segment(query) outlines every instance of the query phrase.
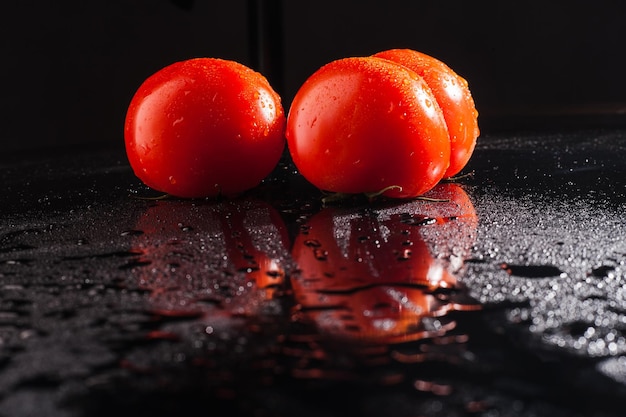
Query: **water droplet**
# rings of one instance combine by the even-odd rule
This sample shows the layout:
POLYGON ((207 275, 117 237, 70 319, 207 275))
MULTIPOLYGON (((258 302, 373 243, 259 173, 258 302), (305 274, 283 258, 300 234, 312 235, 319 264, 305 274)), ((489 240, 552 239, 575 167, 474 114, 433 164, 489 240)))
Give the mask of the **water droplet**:
POLYGON ((144 234, 144 232, 140 230, 125 230, 120 233, 120 236, 138 236, 144 234))
POLYGON ((431 225, 437 223, 437 219, 432 217, 419 215, 406 215, 402 217, 401 222, 408 225, 417 226, 422 226, 431 225))
POLYGON ((321 247, 321 243, 317 240, 309 239, 304 242, 304 244, 307 246, 313 248, 317 248, 321 247))
POLYGON ((410 259, 412 254, 412 251, 409 249, 405 249, 401 251, 397 259, 400 261, 405 261, 410 259))
POLYGON ((565 273, 557 267, 552 265, 518 265, 503 263, 500 267, 510 275, 531 278, 563 277, 565 273))
POLYGON ((314 257, 318 260, 323 261, 327 260, 328 256, 328 252, 320 248, 315 248, 314 251, 314 257))

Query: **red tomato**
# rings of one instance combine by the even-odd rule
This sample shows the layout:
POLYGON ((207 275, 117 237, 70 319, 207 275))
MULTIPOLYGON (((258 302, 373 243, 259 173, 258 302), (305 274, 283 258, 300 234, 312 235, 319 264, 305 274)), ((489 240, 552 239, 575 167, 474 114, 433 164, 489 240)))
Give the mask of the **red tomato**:
POLYGON ((375 54, 374 56, 390 60, 406 67, 414 71, 426 81, 443 112, 449 134, 451 147, 450 164, 444 175, 445 178, 455 176, 465 167, 473 152, 479 132, 477 119, 478 114, 466 80, 458 75, 444 63, 428 55, 409 49, 392 49, 375 54))
POLYGON ((352 57, 334 61, 322 67, 306 80, 294 97, 288 117, 286 134, 290 153, 299 172, 311 183, 322 190, 343 193, 375 193, 386 189, 384 195, 397 198, 414 197, 423 194, 439 182, 448 168, 450 159, 450 142, 444 116, 426 82, 412 70, 385 59, 373 57, 352 57))
POLYGON ((130 103, 125 122, 125 141, 128 158, 136 175, 149 187, 178 197, 191 198, 238 194, 256 186, 276 167, 284 148, 284 134, 285 116, 280 97, 262 75, 237 62, 212 58, 197 58, 171 64, 150 76, 138 89, 130 103))

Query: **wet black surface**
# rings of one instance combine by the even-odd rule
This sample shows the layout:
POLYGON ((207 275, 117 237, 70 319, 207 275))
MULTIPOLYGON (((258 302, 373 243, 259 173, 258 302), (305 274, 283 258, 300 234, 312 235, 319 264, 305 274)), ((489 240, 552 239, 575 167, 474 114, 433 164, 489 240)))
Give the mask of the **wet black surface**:
POLYGON ((297 177, 286 163, 258 189, 233 201, 157 200, 132 174, 122 149, 61 149, 50 152, 4 155, 0 160, 3 189, 0 225, 0 416, 209 415, 234 416, 622 416, 626 400, 626 222, 623 214, 626 203, 626 131, 613 129, 482 137, 467 171, 474 175, 437 188, 429 195, 446 201, 374 202, 322 208, 320 194, 297 177))

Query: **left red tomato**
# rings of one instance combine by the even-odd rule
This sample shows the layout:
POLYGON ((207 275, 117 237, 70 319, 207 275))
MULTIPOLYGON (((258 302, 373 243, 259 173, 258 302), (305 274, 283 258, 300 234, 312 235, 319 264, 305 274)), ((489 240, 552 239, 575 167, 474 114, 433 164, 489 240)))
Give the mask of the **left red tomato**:
POLYGON ((151 188, 177 197, 194 198, 236 195, 255 187, 277 166, 285 145, 284 131, 286 119, 280 96, 276 93, 263 75, 238 62, 214 58, 195 58, 169 65, 147 78, 132 98, 126 116, 124 133, 127 156, 135 175, 151 188))

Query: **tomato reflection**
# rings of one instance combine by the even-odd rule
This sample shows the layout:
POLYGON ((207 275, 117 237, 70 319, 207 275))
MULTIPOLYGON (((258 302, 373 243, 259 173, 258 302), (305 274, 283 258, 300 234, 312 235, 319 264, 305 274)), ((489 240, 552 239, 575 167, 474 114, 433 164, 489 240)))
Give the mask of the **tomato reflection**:
POLYGON ((169 314, 213 307, 241 314, 253 314, 259 303, 274 297, 285 281, 285 263, 290 259, 287 231, 277 211, 270 205, 258 200, 244 199, 218 202, 156 201, 138 218, 132 250, 142 254, 130 267, 136 274, 135 286, 150 293, 154 308, 165 314, 164 309, 170 309, 169 314))
POLYGON ((453 322, 436 326, 427 324, 425 318, 445 316, 450 310, 473 309, 476 305, 457 302, 453 296, 461 287, 455 275, 460 269, 474 242, 478 221, 471 200, 460 186, 451 183, 439 185, 427 195, 433 201, 419 200, 382 207, 366 207, 359 210, 338 207, 326 208, 311 218, 296 238, 292 253, 300 272, 292 280, 293 291, 304 316, 313 322, 320 332, 334 338, 390 344, 420 339, 444 333, 454 326, 453 322))

